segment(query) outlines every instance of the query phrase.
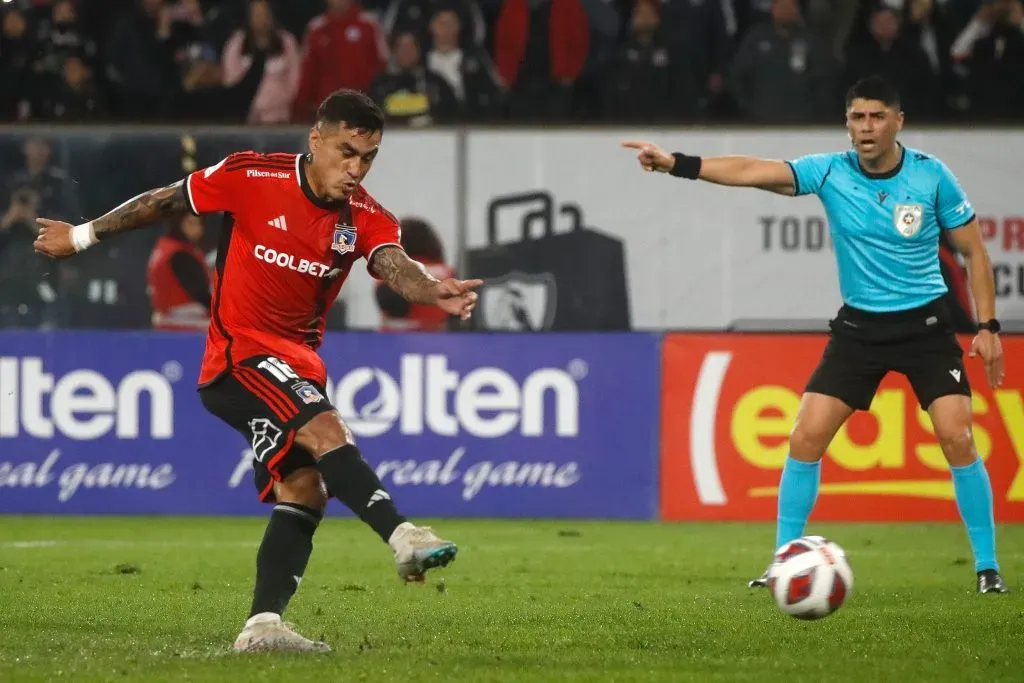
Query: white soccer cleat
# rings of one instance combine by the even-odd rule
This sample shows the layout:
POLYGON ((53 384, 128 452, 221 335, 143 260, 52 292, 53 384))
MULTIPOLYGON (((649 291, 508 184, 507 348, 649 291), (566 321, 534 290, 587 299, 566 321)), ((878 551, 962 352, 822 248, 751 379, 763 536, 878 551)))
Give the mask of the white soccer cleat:
POLYGON ((315 653, 330 652, 332 648, 323 642, 314 642, 294 632, 292 625, 282 621, 279 615, 270 613, 256 615, 250 618, 234 643, 233 648, 236 652, 308 652, 315 653))
POLYGON ((399 577, 407 582, 424 582, 426 570, 439 567, 446 567, 456 558, 457 546, 452 542, 444 540, 437 536, 430 527, 419 527, 407 522, 400 525, 393 533, 389 542, 395 554, 395 559, 399 577))

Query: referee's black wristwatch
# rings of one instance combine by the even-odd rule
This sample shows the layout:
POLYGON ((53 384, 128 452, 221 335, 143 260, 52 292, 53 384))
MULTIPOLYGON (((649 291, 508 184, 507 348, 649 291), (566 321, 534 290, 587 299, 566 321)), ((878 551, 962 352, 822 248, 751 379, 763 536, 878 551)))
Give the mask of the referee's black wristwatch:
POLYGON ((998 319, 992 319, 978 324, 978 330, 987 330, 994 334, 1000 333, 1001 329, 1001 325, 998 319))

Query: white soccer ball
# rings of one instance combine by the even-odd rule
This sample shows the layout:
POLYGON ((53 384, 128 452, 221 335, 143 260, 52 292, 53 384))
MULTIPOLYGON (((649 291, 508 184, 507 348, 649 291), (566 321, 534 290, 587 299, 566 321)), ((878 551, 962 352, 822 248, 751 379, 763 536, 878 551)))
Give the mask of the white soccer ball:
POLYGON ((785 544, 777 550, 768 575, 768 585, 775 603, 783 612, 798 619, 811 620, 820 619, 833 613, 843 605, 853 588, 853 573, 844 550, 835 543, 820 536, 805 536, 785 544))

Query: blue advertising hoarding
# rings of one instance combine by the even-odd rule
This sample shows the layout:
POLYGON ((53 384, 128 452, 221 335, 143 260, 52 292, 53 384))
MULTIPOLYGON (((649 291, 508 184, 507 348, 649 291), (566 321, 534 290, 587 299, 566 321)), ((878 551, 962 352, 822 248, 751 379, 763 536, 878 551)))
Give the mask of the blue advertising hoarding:
MULTIPOLYGON (((329 369, 328 393, 402 511, 411 516, 605 518, 652 519, 658 514, 659 338, 652 334, 399 334, 347 333, 328 335, 321 352, 329 369)), ((241 435, 205 411, 195 390, 205 338, 201 335, 136 332, 0 333, 0 513, 79 514, 266 514, 252 483, 251 450, 241 435)), ((350 514, 336 501, 332 501, 329 514, 350 514)))

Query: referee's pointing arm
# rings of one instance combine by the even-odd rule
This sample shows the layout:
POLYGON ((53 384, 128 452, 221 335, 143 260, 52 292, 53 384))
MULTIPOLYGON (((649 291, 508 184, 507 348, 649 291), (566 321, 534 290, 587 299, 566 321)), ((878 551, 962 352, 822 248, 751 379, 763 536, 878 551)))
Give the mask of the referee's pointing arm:
POLYGON ((641 141, 624 141, 622 146, 638 150, 638 160, 644 171, 668 173, 673 176, 691 179, 698 179, 721 185, 757 188, 792 197, 795 193, 794 175, 788 163, 782 161, 740 156, 729 156, 702 158, 678 153, 670 154, 653 144, 641 141))

